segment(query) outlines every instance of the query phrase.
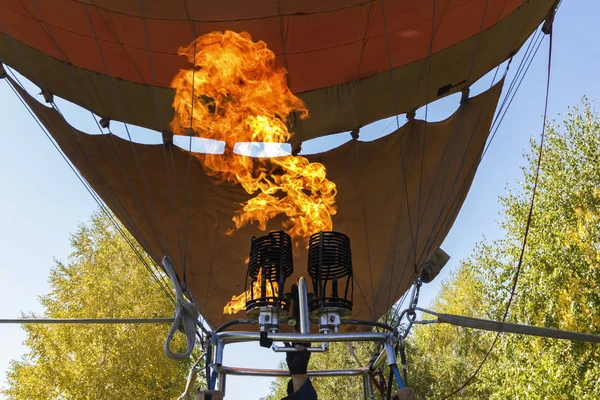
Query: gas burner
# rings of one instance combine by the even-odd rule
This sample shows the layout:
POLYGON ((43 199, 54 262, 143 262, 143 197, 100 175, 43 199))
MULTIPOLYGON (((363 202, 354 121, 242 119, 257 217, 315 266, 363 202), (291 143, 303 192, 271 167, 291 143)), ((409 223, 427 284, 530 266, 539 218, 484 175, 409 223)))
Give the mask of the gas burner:
POLYGON ((252 239, 249 264, 246 280, 246 292, 249 296, 246 301, 246 314, 258 320, 261 331, 275 332, 279 330, 280 317, 287 314, 289 305, 284 295, 284 289, 285 281, 293 272, 292 241, 289 235, 282 231, 274 231, 265 236, 252 239))
POLYGON ((308 261, 308 273, 312 280, 314 294, 309 305, 312 319, 318 319, 321 332, 337 331, 342 319, 348 318, 352 311, 353 285, 352 257, 350 246, 350 239, 344 234, 336 232, 319 232, 311 236, 309 240, 308 261))

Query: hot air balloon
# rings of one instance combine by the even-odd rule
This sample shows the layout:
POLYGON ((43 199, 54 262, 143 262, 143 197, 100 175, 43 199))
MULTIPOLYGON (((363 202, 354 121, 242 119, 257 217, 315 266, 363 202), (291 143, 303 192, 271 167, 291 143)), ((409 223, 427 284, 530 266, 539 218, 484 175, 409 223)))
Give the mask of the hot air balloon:
MULTIPOLYGON (((111 135, 90 135, 72 127, 55 107, 48 107, 30 96, 13 78, 4 74, 85 180, 159 265, 167 255, 174 269, 174 280, 186 288, 209 329, 243 317, 250 301, 285 297, 300 276, 311 276, 313 297, 311 307, 336 307, 357 320, 376 321, 407 291, 444 240, 468 192, 488 138, 503 85, 501 78, 480 95, 469 97, 468 87, 513 56, 542 22, 552 16, 556 0, 426 0, 227 1, 215 2, 148 0, 139 1, 7 0, 0 11, 0 60, 38 86, 50 104, 55 95, 93 112, 105 128, 113 120, 161 132, 163 144, 145 145, 111 135), (464 95, 458 108, 446 121, 430 122, 413 118, 415 109, 459 91, 464 95), (409 121, 390 134, 372 141, 361 141, 361 128, 372 122, 406 113, 409 121), (303 142, 340 132, 352 132, 352 140, 334 149, 314 155, 301 155, 303 142), (291 153, 263 159, 241 154, 239 144, 249 142, 289 143, 291 153), (177 135, 187 136, 190 145, 201 137, 224 145, 214 154, 198 154, 173 144, 177 135)), ((279 330, 279 324, 263 322, 266 332, 279 330)), ((341 325, 341 332, 358 329, 341 325)))

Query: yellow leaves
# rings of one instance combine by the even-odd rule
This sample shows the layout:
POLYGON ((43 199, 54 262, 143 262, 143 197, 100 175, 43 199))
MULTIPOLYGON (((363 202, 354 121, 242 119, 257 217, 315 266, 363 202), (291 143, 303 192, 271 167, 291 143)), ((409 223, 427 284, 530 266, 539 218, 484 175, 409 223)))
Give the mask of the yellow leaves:
MULTIPOLYGON (((164 325, 29 325, 26 328, 28 353, 25 360, 14 363, 9 371, 7 395, 12 399, 22 400, 55 398, 76 399, 163 399, 176 398, 185 384, 187 364, 168 361, 161 350, 169 327, 164 325)), ((74 235, 72 256, 66 265, 57 264, 51 273, 50 294, 45 297, 43 315, 47 317, 155 317, 172 315, 173 305, 168 301, 156 282, 150 279, 147 271, 122 237, 112 229, 104 216, 97 214, 87 226, 79 229, 74 235)), ((183 345, 181 338, 176 336, 176 344, 183 345)))

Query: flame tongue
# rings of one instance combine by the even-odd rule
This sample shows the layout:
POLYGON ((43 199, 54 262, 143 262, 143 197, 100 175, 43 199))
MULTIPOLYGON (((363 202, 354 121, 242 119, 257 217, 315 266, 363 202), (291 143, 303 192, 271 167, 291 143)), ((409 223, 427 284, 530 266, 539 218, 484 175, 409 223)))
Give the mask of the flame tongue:
POLYGON ((170 126, 175 134, 185 134, 191 130, 198 136, 226 142, 225 154, 194 154, 199 158, 208 174, 221 180, 240 184, 247 193, 255 195, 233 217, 237 230, 249 223, 257 222, 260 229, 265 230, 267 221, 280 214, 286 215, 285 226, 291 236, 306 238, 313 233, 323 230, 333 230, 331 217, 336 211, 335 204, 336 184, 326 179, 326 168, 321 163, 310 163, 305 157, 287 156, 272 158, 254 158, 232 153, 236 142, 272 142, 283 143, 289 140, 291 133, 287 130, 286 122, 291 113, 295 113, 306 119, 308 111, 302 101, 291 92, 287 85, 285 69, 276 67, 274 54, 263 41, 253 42, 249 34, 226 31, 203 35, 186 47, 180 48, 178 53, 185 56, 195 65, 194 69, 182 70, 176 75, 171 84, 176 90, 173 106, 176 114, 170 126))
MULTIPOLYGON (((252 285, 252 291, 248 290, 240 295, 232 296, 231 300, 227 303, 223 310, 223 314, 234 314, 245 309, 246 307, 247 299, 254 299, 261 298, 261 292, 262 270, 259 270, 258 276, 252 285)), ((278 297, 278 289, 279 287, 277 282, 273 282, 267 281, 265 292, 266 297, 278 297)))

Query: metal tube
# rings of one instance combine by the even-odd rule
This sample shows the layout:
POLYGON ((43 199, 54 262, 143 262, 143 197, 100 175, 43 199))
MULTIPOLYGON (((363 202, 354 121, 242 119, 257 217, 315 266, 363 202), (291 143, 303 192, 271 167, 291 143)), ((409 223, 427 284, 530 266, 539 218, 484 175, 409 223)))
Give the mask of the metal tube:
POLYGON ((0 319, 0 324, 160 324, 173 323, 175 319, 173 318, 18 318, 16 319, 0 319))
POLYGON ((389 367, 392 371, 398 386, 398 388, 403 388, 404 386, 402 378, 401 378, 397 364, 396 356, 392 341, 390 340, 384 344, 386 351, 387 358, 389 367))
POLYGON ((389 366, 396 365, 397 365, 397 362, 394 348, 392 340, 388 340, 384 345, 388 363, 389 366))
POLYGON ((218 389, 225 397, 226 387, 226 378, 227 374, 225 370, 220 369, 219 371, 218 378, 218 389))
POLYGON ((209 368, 209 375, 206 377, 207 381, 207 388, 210 390, 214 390, 216 387, 217 379, 218 377, 215 362, 218 351, 222 355, 223 350, 221 345, 221 350, 217 350, 220 339, 216 336, 212 336, 211 340, 209 353, 206 355, 210 355, 210 359, 207 359, 207 364, 209 368))
MULTIPOLYGON (((287 377, 292 375, 287 370, 268 369, 240 368, 224 366, 218 367, 223 373, 228 375, 249 376, 272 377, 287 377)), ((307 374, 311 377, 323 377, 346 376, 356 376, 368 374, 368 369, 363 367, 364 368, 335 370, 315 371, 308 371, 307 374)))
POLYGON ((222 340, 218 337, 216 337, 215 350, 214 363, 217 365, 222 365, 223 360, 224 344, 222 340))
POLYGON ((364 399, 367 400, 374 400, 374 396, 372 384, 370 374, 368 373, 363 373, 363 381, 364 399))
POLYGON ((306 334, 310 333, 310 322, 308 304, 308 294, 306 281, 304 277, 300 277, 298 283, 299 316, 300 321, 299 322, 300 326, 299 327, 301 334, 306 334))
MULTIPOLYGON (((390 347, 394 337, 391 334, 379 332, 360 332, 338 333, 331 333, 327 334, 315 333, 304 334, 298 333, 285 333, 277 332, 268 334, 268 338, 274 341, 283 342, 353 342, 351 341, 362 342, 366 341, 375 342, 382 342, 386 343, 390 342, 390 347)), ((260 332, 223 331, 215 335, 225 344, 240 342, 260 341, 260 332)))
POLYGON ((387 347, 384 347, 370 367, 371 371, 375 371, 379 370, 379 369, 387 359, 387 347))
MULTIPOLYGON (((271 349, 275 352, 296 352, 301 351, 296 348, 297 347, 292 347, 282 346, 272 345, 271 349)), ((328 346, 326 342, 322 342, 320 347, 306 347, 305 349, 310 352, 325 352, 328 350, 328 346)))

